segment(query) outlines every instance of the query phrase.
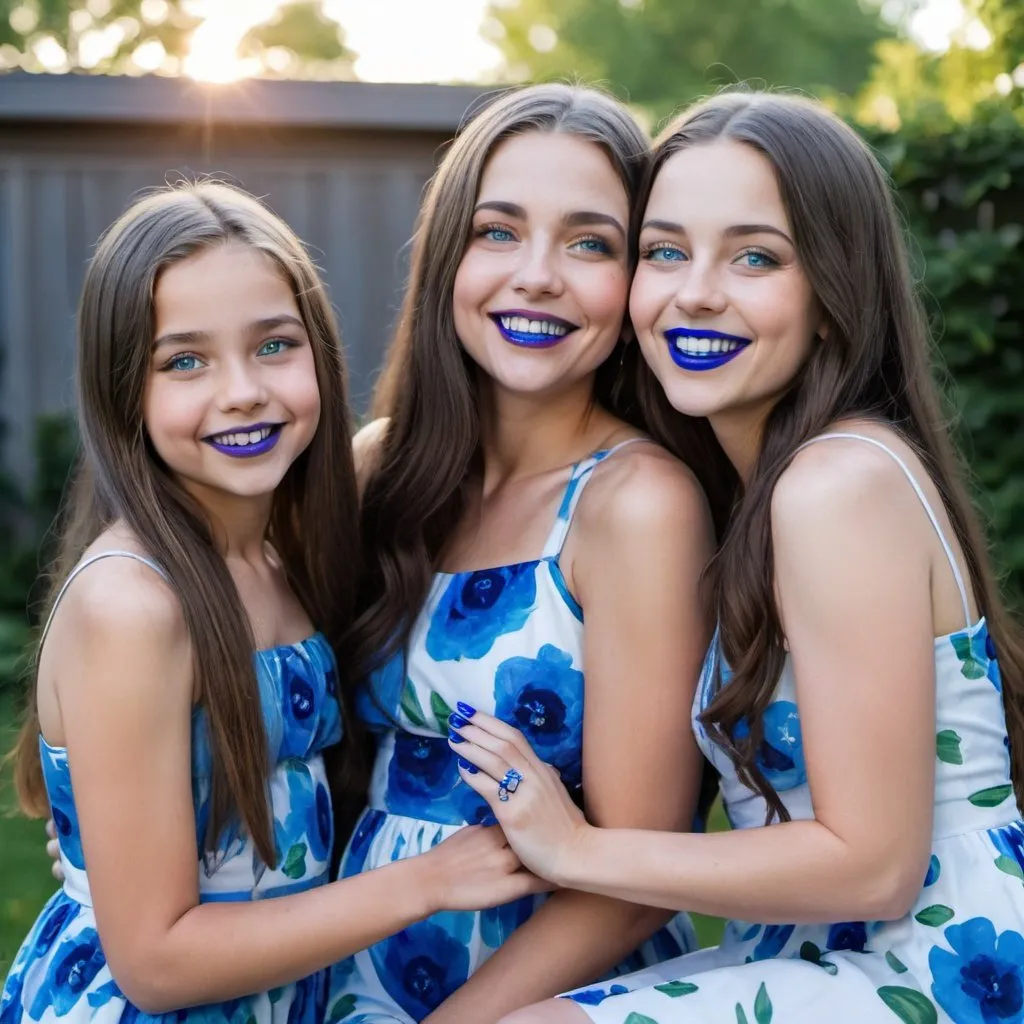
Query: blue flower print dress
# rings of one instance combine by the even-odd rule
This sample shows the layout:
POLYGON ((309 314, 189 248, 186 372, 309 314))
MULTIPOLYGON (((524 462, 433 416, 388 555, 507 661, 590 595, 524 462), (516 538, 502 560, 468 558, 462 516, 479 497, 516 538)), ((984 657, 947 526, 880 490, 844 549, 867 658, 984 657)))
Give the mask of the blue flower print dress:
MULTIPOLYGON (((830 433, 814 439, 854 438, 882 448, 899 463, 921 500, 949 558, 963 601, 965 628, 934 640, 936 693, 935 792, 932 856, 915 906, 902 920, 766 926, 730 921, 721 946, 688 955, 609 984, 571 994, 582 1010, 597 1024, 673 1024, 685 1022, 776 1024, 897 1024, 1022 1024, 1024 1020, 1024 829, 1013 794, 998 662, 983 619, 971 624, 966 592, 954 558, 924 493, 898 455, 871 437, 830 433)), ((788 659, 765 717, 765 735, 757 762, 795 820, 813 819, 812 797, 807 782, 793 668, 788 659)), ((730 758, 710 740, 696 717, 713 697, 717 643, 712 643, 695 698, 693 726, 702 748, 721 773, 721 794, 734 829, 764 826, 764 800, 738 780, 730 758)))
MULTIPOLYGON (((559 567, 559 557, 577 502, 594 468, 616 448, 598 452, 575 466, 541 559, 479 571, 436 574, 426 604, 411 633, 407 660, 399 655, 383 666, 371 680, 375 701, 367 691, 360 696, 360 713, 378 733, 379 741, 369 800, 342 860, 344 877, 423 852, 467 824, 494 821, 485 802, 459 779, 455 757, 448 746, 448 716, 460 700, 493 714, 523 731, 541 758, 557 767, 569 790, 581 786, 584 685, 582 610, 570 595, 559 567)), ((440 912, 334 967, 328 1023, 363 1024, 420 1021, 461 985, 540 904, 542 897, 529 897, 482 912, 440 912)), ((679 917, 649 940, 623 969, 633 969, 696 947, 688 918, 679 917)))
MULTIPOLYGON (((264 722, 274 766, 268 781, 278 865, 269 869, 260 860, 249 837, 236 831, 224 834, 215 852, 204 852, 203 843, 209 811, 211 758, 205 714, 197 708, 192 720, 192 779, 201 902, 257 900, 307 890, 326 882, 333 843, 333 816, 320 751, 340 740, 342 731, 333 654, 324 636, 318 634, 298 643, 259 651, 254 655, 264 722)), ((54 747, 39 738, 45 782, 59 838, 65 884, 47 903, 11 967, 0 1002, 0 1024, 52 1024, 59 1020, 73 1024, 126 1024, 156 1019, 175 1024, 322 1024, 327 992, 327 970, 279 988, 227 1002, 181 1010, 153 1018, 134 1007, 120 991, 106 963, 91 902, 73 790, 73 771, 64 748, 54 747)), ((81 562, 69 579, 97 559, 121 554, 160 568, 134 553, 108 551, 81 562)))

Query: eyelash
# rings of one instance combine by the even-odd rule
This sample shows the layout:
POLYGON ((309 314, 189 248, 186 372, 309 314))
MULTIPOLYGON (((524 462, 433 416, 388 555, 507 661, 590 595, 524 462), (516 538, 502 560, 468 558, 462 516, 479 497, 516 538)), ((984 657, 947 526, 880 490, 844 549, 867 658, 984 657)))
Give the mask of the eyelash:
MULTIPOLYGON (((600 236, 591 234, 578 238, 571 243, 573 248, 587 242, 594 242, 601 246, 601 250, 589 250, 592 254, 603 255, 614 255, 614 249, 607 239, 600 236)), ((516 240, 515 234, 506 226, 494 224, 480 226, 474 233, 475 238, 485 238, 492 233, 500 233, 510 237, 501 241, 516 240)), ((495 239, 487 239, 491 241, 500 241, 495 239)))
MULTIPOLYGON (((671 243, 659 242, 641 246, 640 253, 640 258, 650 262, 654 262, 653 258, 656 253, 671 250, 682 253, 681 247, 671 243)), ((760 257, 767 261, 769 269, 780 265, 780 260, 768 250, 757 247, 750 247, 738 255, 737 259, 741 259, 752 255, 760 257)), ((685 262, 682 260, 671 260, 666 262, 685 262)), ((764 269, 766 268, 753 267, 749 269, 764 269)))
MULTIPOLYGON (((201 367, 194 367, 187 369, 176 366, 179 361, 189 359, 202 363, 202 358, 194 352, 184 352, 176 354, 169 359, 159 368, 159 372, 175 372, 183 374, 195 373, 201 367)), ((286 350, 296 347, 297 343, 289 339, 281 338, 270 338, 261 343, 257 352, 257 356, 267 345, 276 344, 281 346, 280 350, 268 354, 272 356, 281 354, 286 350)))

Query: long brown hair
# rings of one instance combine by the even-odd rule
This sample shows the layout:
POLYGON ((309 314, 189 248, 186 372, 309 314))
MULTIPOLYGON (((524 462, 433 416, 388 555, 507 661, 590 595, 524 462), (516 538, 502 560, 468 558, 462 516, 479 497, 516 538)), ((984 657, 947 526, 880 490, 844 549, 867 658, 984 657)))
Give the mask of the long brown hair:
MULTIPOLYGON (((763 736, 763 714, 773 696, 785 659, 784 636, 775 597, 770 515, 773 488, 799 446, 842 418, 869 417, 889 424, 913 447, 936 486, 964 554, 973 591, 999 654, 1006 719, 1011 742, 1011 771, 1019 805, 1024 803, 1024 649, 1018 628, 1003 606, 988 558, 986 541, 963 481, 966 475, 947 431, 949 419, 933 377, 933 344, 909 268, 904 238, 886 176, 868 148, 852 130, 817 103, 792 96, 741 92, 721 94, 688 110, 667 127, 656 142, 647 187, 673 153, 724 138, 750 146, 771 161, 793 232, 798 255, 828 323, 827 342, 815 345, 810 357, 768 418, 758 459, 734 509, 710 573, 723 653, 733 675, 700 717, 711 734, 731 755, 742 780, 765 796, 769 820, 789 818, 779 798, 755 763, 763 736), (735 729, 745 719, 750 731, 735 729)), ((651 407, 651 389, 642 392, 652 424, 668 423, 667 443, 686 459, 686 451, 671 443, 671 426, 662 407, 651 407)), ((730 484, 739 495, 739 482, 733 474, 730 484)))
MULTIPOLYGON (((208 722, 213 762, 210 823, 205 842, 212 847, 224 826, 235 817, 252 837, 260 857, 270 866, 276 862, 266 790, 269 764, 253 662, 254 636, 203 509, 188 495, 153 450, 143 427, 142 402, 154 335, 154 290, 162 270, 207 248, 234 240, 267 255, 292 289, 311 343, 321 399, 321 417, 312 442, 292 465, 274 494, 268 537, 283 562, 289 583, 311 618, 337 649, 353 618, 358 559, 357 508, 345 371, 335 319, 315 267, 298 239, 285 224, 251 196, 221 183, 205 182, 159 190, 137 201, 103 236, 87 271, 78 316, 77 402, 82 454, 67 506, 50 599, 89 544, 115 521, 123 521, 167 574, 180 600, 192 644, 195 679, 208 722)), ((34 692, 16 750, 16 784, 24 812, 41 816, 48 812, 38 750, 39 721, 34 692)), ((353 718, 343 706, 347 729, 353 718)), ((338 686, 347 703, 347 684, 338 686)))
MULTIPOLYGON (((361 519, 365 576, 354 643, 357 665, 368 670, 405 645, 410 627, 426 597, 434 561, 464 511, 464 483, 479 458, 480 432, 477 384, 472 364, 455 333, 452 296, 455 277, 471 232, 472 217, 480 181, 489 157, 504 139, 531 132, 567 133, 594 143, 604 151, 622 183, 633 208, 648 158, 649 142, 626 109, 600 91, 548 83, 514 90, 498 97, 468 121, 449 148, 427 188, 415 230, 410 275, 398 326, 375 397, 374 414, 390 418, 378 466, 364 490, 361 519)), ((612 406, 614 381, 622 353, 619 348, 597 372, 594 400, 612 406)), ((635 261, 635 245, 630 252, 631 266, 635 261)))

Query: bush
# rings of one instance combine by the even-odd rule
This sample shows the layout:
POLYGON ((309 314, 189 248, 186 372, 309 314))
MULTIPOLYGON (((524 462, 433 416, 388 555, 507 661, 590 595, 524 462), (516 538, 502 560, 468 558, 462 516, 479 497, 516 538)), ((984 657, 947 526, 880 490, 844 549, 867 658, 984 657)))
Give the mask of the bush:
POLYGON ((959 414, 958 437, 975 479, 980 506, 990 523, 996 564, 1012 602, 1020 606, 1024 593, 1024 112, 1003 102, 980 106, 968 125, 937 119, 905 124, 896 134, 862 129, 891 171, 919 250, 927 303, 943 360, 949 372, 951 397, 959 414))

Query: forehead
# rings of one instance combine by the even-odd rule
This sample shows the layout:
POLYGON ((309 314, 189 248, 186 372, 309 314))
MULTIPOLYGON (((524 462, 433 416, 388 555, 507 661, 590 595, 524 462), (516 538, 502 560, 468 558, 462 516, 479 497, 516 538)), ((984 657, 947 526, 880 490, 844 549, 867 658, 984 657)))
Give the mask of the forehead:
POLYGON ((477 201, 500 200, 516 203, 529 210, 533 207, 549 207, 560 211, 584 208, 624 216, 628 209, 628 199, 625 188, 604 149, 596 143, 568 133, 531 131, 505 140, 497 145, 487 161, 478 190, 477 201))
POLYGON ((298 316, 297 304, 290 284, 277 264, 269 255, 251 246, 232 241, 203 249, 166 267, 158 277, 154 293, 154 307, 158 334, 177 331, 214 330, 218 327, 266 318, 286 312, 298 316))
POLYGON ((662 165, 655 179, 646 210, 646 218, 673 220, 688 228, 702 224, 727 226, 731 224, 766 223, 788 231, 789 223, 774 168, 766 157, 751 146, 731 140, 717 140, 709 143, 695 145, 674 154, 662 165))

